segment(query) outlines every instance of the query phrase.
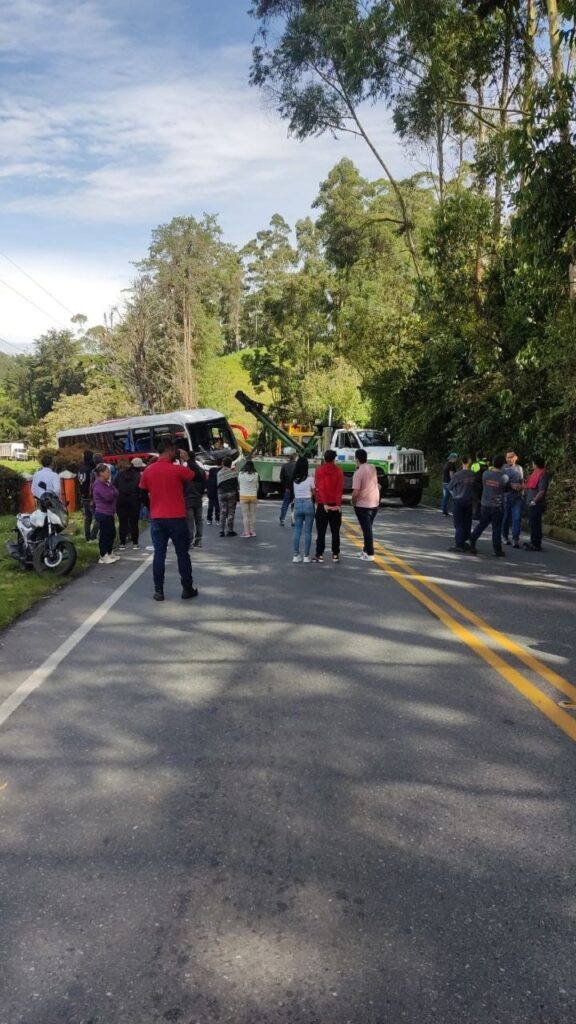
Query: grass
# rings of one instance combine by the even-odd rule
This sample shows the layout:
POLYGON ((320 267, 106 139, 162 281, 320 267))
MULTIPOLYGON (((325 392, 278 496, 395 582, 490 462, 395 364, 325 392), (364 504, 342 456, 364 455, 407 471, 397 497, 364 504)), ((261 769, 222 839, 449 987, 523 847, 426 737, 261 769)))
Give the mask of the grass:
POLYGON ((258 422, 234 397, 237 390, 243 390, 251 397, 267 405, 273 400, 271 394, 266 387, 261 394, 257 394, 247 371, 242 364, 242 358, 252 350, 245 350, 213 358, 210 362, 201 384, 200 405, 211 407, 223 413, 231 423, 243 424, 250 433, 260 430, 258 422))
POLYGON ((5 552, 5 539, 15 540, 14 531, 15 517, 11 515, 0 516, 0 629, 5 627, 16 618, 52 592, 78 576, 81 572, 98 559, 98 545, 88 544, 84 539, 81 513, 72 513, 66 535, 73 539, 79 555, 75 568, 68 577, 51 577, 49 573, 39 577, 33 570, 23 570, 18 562, 5 552))
POLYGON ((15 472, 22 473, 34 473, 40 466, 40 465, 37 459, 22 461, 18 461, 0 458, 0 465, 5 467, 15 472))

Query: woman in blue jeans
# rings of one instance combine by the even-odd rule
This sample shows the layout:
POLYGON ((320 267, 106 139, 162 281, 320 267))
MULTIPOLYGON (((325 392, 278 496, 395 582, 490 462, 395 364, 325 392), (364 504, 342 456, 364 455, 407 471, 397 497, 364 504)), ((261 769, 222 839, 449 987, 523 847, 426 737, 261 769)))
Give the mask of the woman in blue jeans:
POLYGON ((293 562, 297 563, 303 561, 308 564, 311 560, 310 555, 312 540, 312 530, 315 512, 314 503, 315 492, 314 487, 314 478, 309 475, 308 460, 304 457, 299 457, 296 462, 292 483, 294 496, 294 515, 295 521, 293 541, 293 562), (304 555, 303 560, 300 554, 300 545, 303 528, 304 530, 304 555))

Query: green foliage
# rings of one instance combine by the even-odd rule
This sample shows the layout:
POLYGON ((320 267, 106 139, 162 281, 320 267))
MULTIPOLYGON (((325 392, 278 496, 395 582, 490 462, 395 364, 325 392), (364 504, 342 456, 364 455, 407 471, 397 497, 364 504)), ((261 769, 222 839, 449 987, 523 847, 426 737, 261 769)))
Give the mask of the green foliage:
MULTIPOLYGON (((252 355, 249 349, 243 353, 237 352, 213 358, 207 364, 200 383, 200 402, 202 406, 213 408, 223 413, 231 423, 236 423, 246 427, 250 433, 254 433, 258 426, 256 419, 244 410, 234 397, 238 390, 242 390, 250 394, 254 389, 248 372, 243 363, 243 357, 252 355)), ((273 397, 265 385, 259 393, 259 399, 268 405, 273 397)))
POLYGON ((294 411, 302 422, 312 422, 317 418, 325 420, 328 407, 332 406, 334 422, 353 421, 362 424, 368 422, 371 410, 368 402, 361 395, 362 380, 361 375, 342 357, 338 357, 325 369, 313 371, 304 378, 299 398, 299 404, 294 411))
POLYGON ((93 388, 86 394, 64 395, 55 402, 52 409, 38 424, 38 433, 42 442, 50 444, 56 442, 56 435, 58 431, 81 426, 89 426, 103 420, 138 414, 139 410, 119 381, 111 379, 106 383, 93 388))
POLYGON ((22 486, 22 478, 20 474, 0 464, 0 515, 16 514, 18 510, 20 494, 22 486))

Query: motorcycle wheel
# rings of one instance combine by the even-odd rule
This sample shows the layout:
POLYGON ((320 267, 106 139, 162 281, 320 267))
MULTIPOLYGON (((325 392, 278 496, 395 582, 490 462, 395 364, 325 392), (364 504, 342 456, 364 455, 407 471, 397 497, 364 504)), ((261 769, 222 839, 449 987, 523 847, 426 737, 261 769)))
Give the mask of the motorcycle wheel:
POLYGON ((33 555, 33 567, 36 573, 42 575, 47 572, 60 576, 67 575, 73 569, 77 559, 77 550, 71 541, 63 539, 58 541, 49 551, 45 542, 40 544, 35 548, 33 555))

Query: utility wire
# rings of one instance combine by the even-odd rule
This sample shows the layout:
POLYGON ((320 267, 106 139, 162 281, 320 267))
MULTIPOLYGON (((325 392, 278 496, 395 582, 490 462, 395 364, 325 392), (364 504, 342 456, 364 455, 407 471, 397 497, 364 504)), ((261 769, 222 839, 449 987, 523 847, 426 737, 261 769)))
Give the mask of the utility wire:
POLYGON ((49 297, 66 311, 71 316, 75 315, 70 309, 31 275, 20 266, 13 260, 5 254, 0 252, 0 256, 6 260, 11 264, 33 283, 37 287, 45 293, 49 297))
POLYGON ((68 329, 66 324, 43 309, 13 286, 9 284, 0 277, 0 284, 2 284, 11 290, 43 314, 56 323, 60 324, 63 328, 68 329))
POLYGON ((20 350, 18 346, 4 338, 0 336, 0 343, 1 343, 13 349, 17 352, 21 351, 20 350))

